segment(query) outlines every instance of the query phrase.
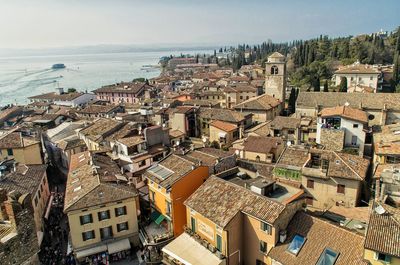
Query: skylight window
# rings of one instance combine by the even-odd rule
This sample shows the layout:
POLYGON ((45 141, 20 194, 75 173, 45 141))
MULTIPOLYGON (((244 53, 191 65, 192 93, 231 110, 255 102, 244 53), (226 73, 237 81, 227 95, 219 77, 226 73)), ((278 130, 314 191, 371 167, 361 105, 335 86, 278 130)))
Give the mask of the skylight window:
POLYGON ((339 254, 331 249, 327 248, 322 252, 322 253, 316 265, 331 265, 335 264, 336 261, 339 254))
POLYGON ((292 240, 289 246, 288 247, 288 251, 293 254, 296 255, 298 254, 304 244, 305 240, 305 238, 304 237, 297 234, 296 234, 292 240))

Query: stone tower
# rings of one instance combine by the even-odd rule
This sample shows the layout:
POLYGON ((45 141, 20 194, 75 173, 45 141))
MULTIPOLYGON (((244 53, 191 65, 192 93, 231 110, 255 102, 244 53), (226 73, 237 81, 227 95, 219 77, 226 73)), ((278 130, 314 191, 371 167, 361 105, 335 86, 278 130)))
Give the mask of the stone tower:
POLYGON ((285 56, 277 52, 275 52, 269 56, 266 65, 265 93, 274 97, 284 102, 286 95, 286 67, 285 56))

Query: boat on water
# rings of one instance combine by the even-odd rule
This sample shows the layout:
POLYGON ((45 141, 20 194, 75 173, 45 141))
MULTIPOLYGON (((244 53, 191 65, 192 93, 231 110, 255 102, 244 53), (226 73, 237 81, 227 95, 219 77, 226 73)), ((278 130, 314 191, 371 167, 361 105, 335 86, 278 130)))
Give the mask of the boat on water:
POLYGON ((52 69, 63 69, 67 67, 63 64, 61 63, 60 63, 58 64, 54 64, 52 65, 52 69))

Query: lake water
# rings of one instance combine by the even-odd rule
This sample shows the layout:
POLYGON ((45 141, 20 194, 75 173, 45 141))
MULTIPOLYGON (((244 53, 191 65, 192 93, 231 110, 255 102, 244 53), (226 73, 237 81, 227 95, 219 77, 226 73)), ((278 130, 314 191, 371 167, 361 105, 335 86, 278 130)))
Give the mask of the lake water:
POLYGON ((211 51, 189 50, 181 51, 139 52, 119 53, 104 53, 100 54, 68 55, 31 56, 17 57, 6 57, 0 58, 0 106, 12 103, 24 104, 28 102, 27 97, 44 93, 55 91, 59 86, 65 89, 74 88, 80 91, 91 91, 105 85, 123 81, 129 81, 141 77, 150 78, 158 76, 160 72, 159 68, 143 69, 142 65, 157 65, 159 60, 162 56, 185 54, 208 53, 211 51), (67 68, 55 70, 51 69, 51 65, 62 62, 67 68))

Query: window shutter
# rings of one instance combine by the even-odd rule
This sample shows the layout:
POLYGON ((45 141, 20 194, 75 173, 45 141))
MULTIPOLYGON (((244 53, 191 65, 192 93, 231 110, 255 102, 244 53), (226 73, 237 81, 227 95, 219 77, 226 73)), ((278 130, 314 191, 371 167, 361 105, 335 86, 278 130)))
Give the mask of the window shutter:
POLYGON ((98 220, 101 221, 101 216, 100 212, 96 213, 98 214, 98 220))
POLYGON ((124 210, 124 214, 126 215, 127 214, 127 210, 126 206, 123 206, 124 210))
POLYGON ((387 255, 385 255, 385 261, 386 263, 390 263, 391 261, 391 256, 387 255))
POLYGON ((118 208, 115 208, 114 211, 115 211, 115 215, 116 217, 119 216, 118 213, 118 208))
POLYGON ((90 216, 90 223, 93 223, 93 219, 92 214, 88 215, 90 216))
POLYGON ((80 224, 83 225, 83 216, 80 216, 80 224))

